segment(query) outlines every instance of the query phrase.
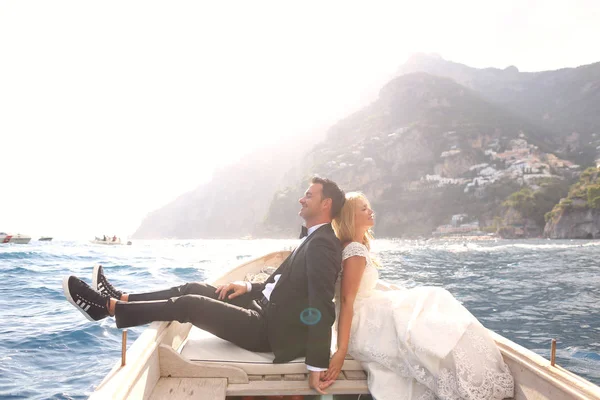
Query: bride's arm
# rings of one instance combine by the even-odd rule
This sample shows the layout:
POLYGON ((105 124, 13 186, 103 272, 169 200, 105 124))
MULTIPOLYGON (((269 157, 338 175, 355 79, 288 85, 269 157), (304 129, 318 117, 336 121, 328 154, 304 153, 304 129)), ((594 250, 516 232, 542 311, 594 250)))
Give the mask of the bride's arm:
POLYGON ((343 264, 340 299, 341 304, 338 325, 338 351, 341 350, 345 353, 347 352, 353 315, 353 307, 354 303, 366 265, 366 258, 359 256, 354 256, 346 259, 343 264))
POLYGON ((354 303, 366 265, 366 261, 365 257, 359 256, 353 256, 346 259, 343 263, 340 299, 340 311, 338 323, 338 349, 330 361, 330 365, 325 377, 327 380, 331 379, 335 380, 340 371, 348 349, 351 328, 353 315, 353 307, 354 303))

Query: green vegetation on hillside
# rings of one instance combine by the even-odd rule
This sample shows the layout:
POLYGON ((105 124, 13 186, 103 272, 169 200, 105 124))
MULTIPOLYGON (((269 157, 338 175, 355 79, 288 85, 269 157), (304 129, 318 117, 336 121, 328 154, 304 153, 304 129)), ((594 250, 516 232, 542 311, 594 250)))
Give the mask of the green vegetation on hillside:
POLYGON ((600 209, 600 168, 590 167, 581 173, 579 181, 572 185, 567 196, 560 201, 550 212, 546 213, 545 220, 548 221, 561 214, 564 210, 573 209, 600 209))
POLYGON ((564 197, 568 190, 569 184, 566 180, 556 180, 549 179, 539 183, 539 188, 535 191, 528 187, 524 188, 510 195, 503 204, 504 207, 509 207, 514 209, 520 213, 522 217, 533 220, 538 226, 543 227, 545 223, 545 215, 564 197))

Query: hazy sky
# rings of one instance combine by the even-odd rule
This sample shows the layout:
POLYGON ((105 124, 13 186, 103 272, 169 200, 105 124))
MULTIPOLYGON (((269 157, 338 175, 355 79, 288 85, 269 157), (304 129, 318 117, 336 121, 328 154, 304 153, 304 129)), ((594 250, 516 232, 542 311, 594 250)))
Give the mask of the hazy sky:
POLYGON ((92 237, 96 234, 131 235, 146 214, 210 179, 214 167, 232 162, 249 151, 282 138, 322 130, 370 100, 413 51, 435 52, 447 59, 478 67, 515 65, 522 71, 555 69, 600 61, 600 1, 361 1, 191 1, 0 1, 0 6, 0 231, 60 237, 92 237))

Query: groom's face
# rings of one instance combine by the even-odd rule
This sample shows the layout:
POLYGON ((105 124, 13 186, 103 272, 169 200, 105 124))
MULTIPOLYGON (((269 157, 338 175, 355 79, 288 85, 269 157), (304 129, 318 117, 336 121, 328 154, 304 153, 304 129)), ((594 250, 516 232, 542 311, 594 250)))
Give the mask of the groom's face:
POLYGON ((311 184, 305 193, 303 197, 299 199, 299 203, 301 204, 301 208, 298 214, 300 216, 306 221, 309 221, 314 218, 318 216, 322 213, 322 192, 323 188, 321 184, 311 184))

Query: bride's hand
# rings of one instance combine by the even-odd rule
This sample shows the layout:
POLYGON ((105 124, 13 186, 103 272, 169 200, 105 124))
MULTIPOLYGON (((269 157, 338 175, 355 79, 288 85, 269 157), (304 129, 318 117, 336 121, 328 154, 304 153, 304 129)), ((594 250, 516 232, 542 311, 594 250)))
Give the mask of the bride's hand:
POLYGON ((335 381, 341 371, 345 357, 345 353, 338 350, 332 357, 330 361, 329 367, 325 374, 324 379, 328 381, 335 381))

